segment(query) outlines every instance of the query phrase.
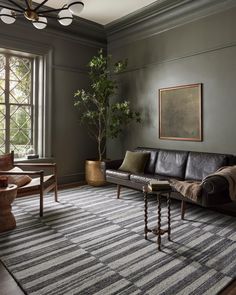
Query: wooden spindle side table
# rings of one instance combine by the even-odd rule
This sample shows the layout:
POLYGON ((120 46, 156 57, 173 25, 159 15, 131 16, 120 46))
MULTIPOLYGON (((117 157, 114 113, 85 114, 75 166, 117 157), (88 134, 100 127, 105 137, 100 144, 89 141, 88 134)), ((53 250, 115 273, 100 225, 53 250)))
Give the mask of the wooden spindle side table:
POLYGON ((15 218, 12 212, 11 211, 12 206, 11 205, 15 199, 17 194, 17 186, 13 184, 9 184, 8 187, 4 188, 0 188, 0 232, 2 232, 13 229, 16 227, 16 223, 15 218))
POLYGON ((171 188, 166 190, 153 191, 149 190, 147 186, 143 186, 144 202, 144 225, 145 223, 144 230, 144 234, 146 241, 148 232, 152 232, 155 235, 157 235, 157 238, 158 250, 161 250, 161 236, 166 233, 168 234, 168 240, 170 240, 171 228, 171 201, 170 197, 172 190, 171 188), (152 229, 148 228, 148 196, 150 195, 156 195, 157 197, 157 226, 153 228, 152 229), (161 206, 161 198, 164 194, 167 199, 167 221, 168 219, 167 225, 167 229, 165 229, 161 228, 161 216, 162 218, 161 211, 162 207, 161 206))

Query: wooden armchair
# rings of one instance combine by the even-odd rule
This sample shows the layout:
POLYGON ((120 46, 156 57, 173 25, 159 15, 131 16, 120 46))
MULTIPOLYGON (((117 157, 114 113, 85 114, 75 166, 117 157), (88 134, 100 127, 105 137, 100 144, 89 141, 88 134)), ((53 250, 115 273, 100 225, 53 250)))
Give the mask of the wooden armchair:
POLYGON ((40 216, 43 216, 43 198, 44 194, 52 190, 54 190, 55 201, 58 202, 57 193, 57 168, 55 163, 14 163, 14 152, 10 152, 12 153, 0 156, 0 175, 12 176, 21 175, 26 175, 34 177, 30 181, 30 182, 22 186, 18 187, 17 193, 17 197, 26 196, 34 194, 39 194, 40 198, 40 216), (9 171, 16 167, 18 167, 23 169, 27 168, 34 169, 33 171, 19 171, 21 172, 13 171, 9 171), (52 174, 48 175, 44 175, 45 169, 50 170, 52 174))

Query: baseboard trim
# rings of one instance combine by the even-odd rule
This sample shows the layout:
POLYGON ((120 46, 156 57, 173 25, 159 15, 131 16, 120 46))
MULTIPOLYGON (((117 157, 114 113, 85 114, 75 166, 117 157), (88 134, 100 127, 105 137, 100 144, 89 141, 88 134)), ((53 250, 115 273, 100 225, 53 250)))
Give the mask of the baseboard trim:
POLYGON ((77 182, 68 183, 64 184, 60 184, 58 185, 58 189, 61 190, 75 187, 82 186, 87 184, 86 181, 79 181, 77 182))
POLYGON ((66 185, 72 183, 78 183, 85 182, 85 175, 82 171, 81 173, 72 174, 68 175, 58 176, 58 186, 62 185, 66 185))

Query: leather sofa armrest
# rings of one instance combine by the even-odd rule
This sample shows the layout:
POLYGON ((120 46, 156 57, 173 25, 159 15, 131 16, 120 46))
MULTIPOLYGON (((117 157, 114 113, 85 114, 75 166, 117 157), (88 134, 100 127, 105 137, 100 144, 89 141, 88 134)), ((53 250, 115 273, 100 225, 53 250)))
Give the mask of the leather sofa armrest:
POLYGON ((217 175, 213 176, 211 176, 203 180, 202 187, 208 194, 215 194, 229 189, 229 185, 227 180, 224 177, 217 175))
POLYGON ((123 159, 119 159, 121 160, 109 160, 102 162, 101 169, 102 173, 104 177, 105 179, 106 177, 106 170, 108 169, 117 170, 119 168, 123 161, 123 159))
POLYGON ((110 160, 105 162, 105 169, 114 169, 114 170, 118 169, 121 165, 123 161, 123 159, 118 159, 120 160, 110 160))

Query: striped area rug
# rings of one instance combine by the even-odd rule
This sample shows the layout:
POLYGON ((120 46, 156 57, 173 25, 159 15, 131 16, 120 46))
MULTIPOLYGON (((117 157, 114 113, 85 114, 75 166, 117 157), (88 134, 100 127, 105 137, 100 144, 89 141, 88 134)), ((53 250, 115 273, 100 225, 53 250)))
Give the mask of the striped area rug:
MULTIPOLYGON (((60 203, 54 203, 52 194, 45 197, 45 213, 43 218, 38 218, 39 204, 39 197, 28 197, 15 200, 13 211, 17 221, 17 226, 15 230, 0 234, 0 256, 2 261, 26 294, 48 295, 85 294, 107 295, 112 294, 132 295, 141 294, 163 295, 206 294, 212 295, 217 293, 236 277, 236 219, 231 217, 195 206, 189 205, 184 222, 180 218, 180 202, 172 200, 172 242, 163 235, 162 244, 162 251, 157 251, 156 238, 149 234, 150 240, 145 240, 143 234, 143 197, 141 193, 128 189, 123 188, 120 200, 116 199, 116 188, 112 186, 96 188, 85 186, 66 190, 58 192, 60 203)), ((151 197, 149 203, 149 221, 151 226, 156 223, 156 203, 155 198, 151 197)), ((163 224, 168 223, 165 217, 166 209, 163 201, 163 224)))

